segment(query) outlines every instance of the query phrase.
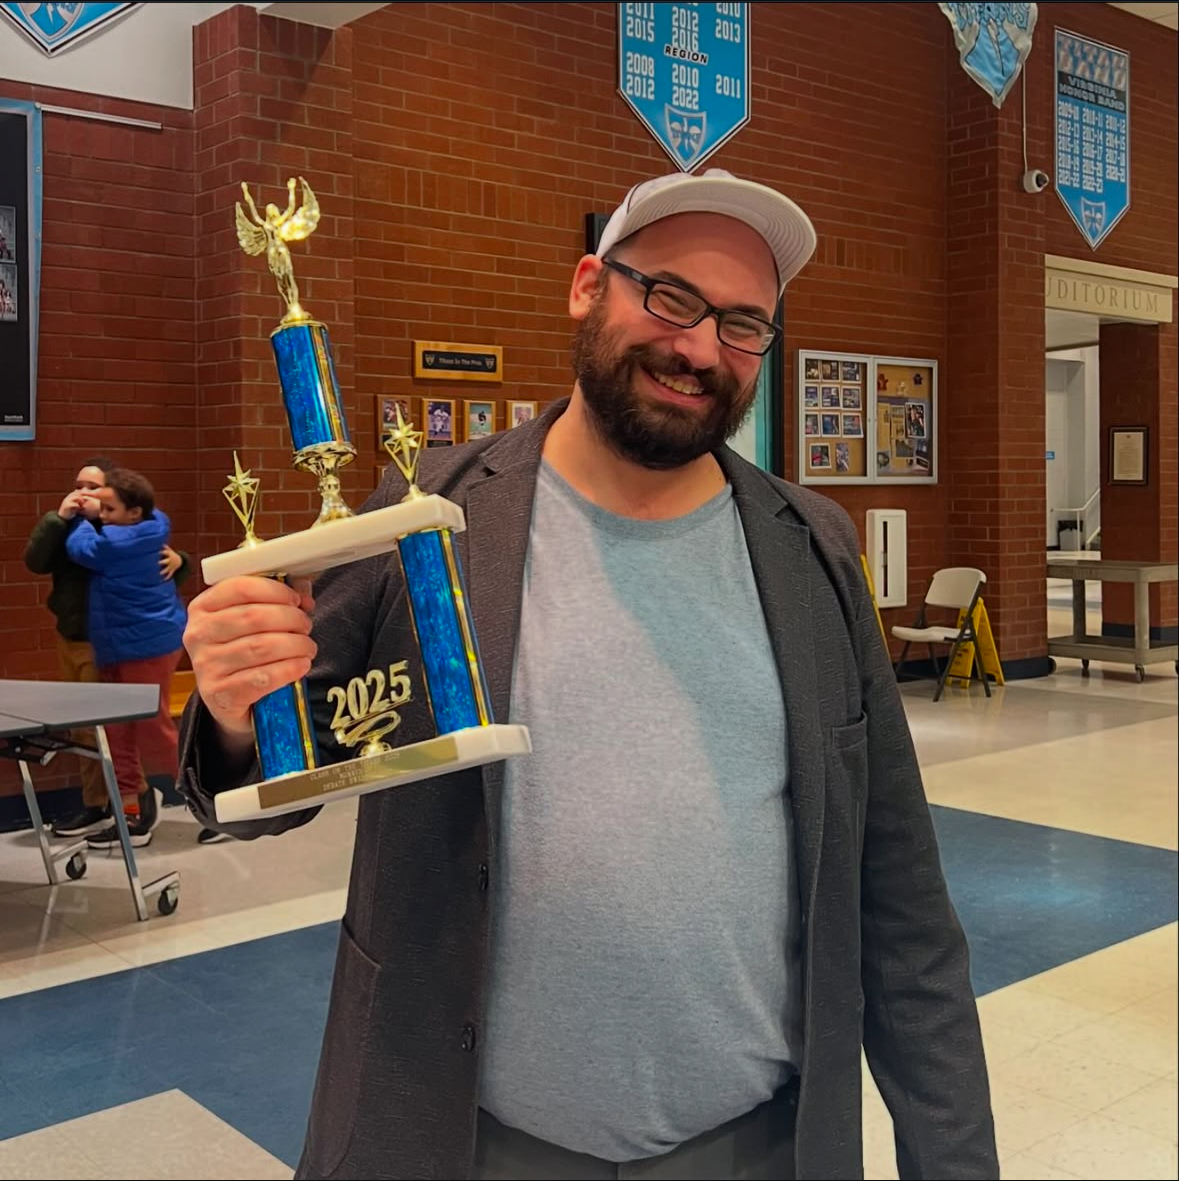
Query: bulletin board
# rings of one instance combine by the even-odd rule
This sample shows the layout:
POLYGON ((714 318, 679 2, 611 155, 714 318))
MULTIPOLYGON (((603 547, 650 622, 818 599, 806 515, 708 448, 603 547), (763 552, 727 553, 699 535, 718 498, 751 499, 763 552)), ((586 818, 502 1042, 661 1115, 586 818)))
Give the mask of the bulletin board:
POLYGON ((937 366, 935 361, 880 357, 874 359, 875 449, 876 474, 880 482, 936 482, 935 463, 936 440, 935 415, 937 366))
POLYGON ((797 364, 797 425, 799 482, 834 484, 879 483, 936 483, 936 425, 937 361, 825 350, 799 350, 797 364))

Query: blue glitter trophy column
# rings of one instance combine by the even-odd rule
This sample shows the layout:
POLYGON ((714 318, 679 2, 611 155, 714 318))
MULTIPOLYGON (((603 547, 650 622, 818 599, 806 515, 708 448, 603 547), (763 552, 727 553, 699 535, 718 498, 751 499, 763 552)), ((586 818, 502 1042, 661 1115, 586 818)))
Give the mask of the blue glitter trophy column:
POLYGON ((314 726, 314 707, 303 681, 271 693, 253 706, 252 717, 262 781, 216 796, 217 818, 226 822, 282 813, 488 763, 531 751, 529 733, 523 726, 495 724, 453 533, 465 529, 463 510, 446 498, 421 492, 415 481, 423 435, 400 417, 384 444, 411 487, 402 503, 354 516, 341 498, 338 471, 357 454, 348 433, 326 327, 311 317, 301 306, 287 243, 310 237, 321 216, 315 196, 302 179, 302 204, 295 210, 295 179, 289 180, 286 211, 269 204, 260 216, 245 184, 242 188, 252 219, 236 206, 237 233, 242 249, 253 255, 265 252, 287 310, 271 338, 294 449, 293 465, 318 477, 322 508, 314 525, 301 532, 260 542, 253 530, 259 482, 235 460, 235 473, 223 491, 246 531, 239 549, 203 560, 202 571, 207 584, 248 574, 282 578, 316 574, 331 567, 385 553, 399 551, 436 734, 432 739, 397 748, 383 741, 399 724, 398 709, 409 701, 412 689, 407 661, 364 672, 327 692, 328 703, 336 702, 330 728, 338 745, 358 749, 358 757, 321 767, 314 726))

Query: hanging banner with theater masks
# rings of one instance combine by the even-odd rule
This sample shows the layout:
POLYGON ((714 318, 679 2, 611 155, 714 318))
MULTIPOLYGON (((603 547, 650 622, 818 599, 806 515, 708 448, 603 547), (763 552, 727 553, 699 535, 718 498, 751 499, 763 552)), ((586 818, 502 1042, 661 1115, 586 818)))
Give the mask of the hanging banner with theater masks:
POLYGON ((749 3, 618 3, 619 91, 631 108, 682 172, 692 172, 749 121, 749 3))
POLYGON ((1 3, 0 11, 47 55, 52 55, 83 38, 96 32, 114 18, 137 5, 132 3, 1 3))
POLYGON ((1095 250, 1130 207, 1129 118, 1129 57, 1126 52, 1057 28, 1055 34, 1056 101, 1055 106, 1055 190, 1090 247, 1095 250))
POLYGON ((1017 79, 1030 52, 1038 11, 1036 3, 939 3, 938 7, 950 21, 964 71, 990 95, 995 106, 1000 107, 1017 79))

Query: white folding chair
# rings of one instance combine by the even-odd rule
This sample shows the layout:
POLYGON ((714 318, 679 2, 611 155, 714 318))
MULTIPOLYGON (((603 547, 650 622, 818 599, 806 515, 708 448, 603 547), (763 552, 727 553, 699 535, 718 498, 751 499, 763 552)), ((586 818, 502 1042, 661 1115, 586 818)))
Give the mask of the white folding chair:
POLYGON ((982 667, 979 642, 975 632, 973 615, 987 575, 977 568, 955 567, 937 570, 930 583, 918 618, 912 627, 893 626, 892 635, 905 641, 896 670, 898 681, 911 643, 927 643, 937 682, 933 702, 939 700, 951 668, 961 646, 967 642, 973 645, 972 669, 968 679, 982 681, 987 697, 991 696, 988 679, 982 667), (966 612, 961 626, 941 626, 927 622, 928 608, 952 609, 966 612), (951 648, 944 667, 939 671, 933 644, 949 644, 951 648))

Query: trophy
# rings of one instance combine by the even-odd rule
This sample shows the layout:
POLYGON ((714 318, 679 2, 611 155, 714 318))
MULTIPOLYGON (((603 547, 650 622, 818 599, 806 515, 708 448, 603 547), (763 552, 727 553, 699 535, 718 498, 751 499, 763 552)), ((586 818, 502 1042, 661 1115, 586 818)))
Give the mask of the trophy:
POLYGON ((317 477, 322 506, 318 518, 307 530, 262 541, 255 532, 260 483, 234 454, 234 473, 222 491, 245 533, 236 550, 203 559, 201 573, 209 586, 234 576, 259 575, 283 580, 316 574, 335 566, 388 553, 400 560, 436 736, 401 748, 387 744, 414 692, 407 659, 370 671, 326 692, 334 710, 330 728, 337 744, 357 753, 346 761, 321 765, 307 686, 304 680, 267 694, 250 711, 262 780, 215 796, 217 819, 228 822, 276 815, 493 762, 532 750, 526 727, 495 723, 454 535, 466 527, 460 506, 417 487, 417 470, 424 436, 399 414, 384 439, 384 447, 409 484, 401 503, 354 516, 341 496, 338 471, 357 454, 349 436, 326 327, 302 308, 287 243, 308 238, 320 220, 319 203, 302 177, 302 204, 295 210, 295 178, 291 178, 286 211, 269 204, 260 216, 244 182, 241 189, 253 220, 236 205, 238 240, 246 254, 265 254, 287 309, 271 339, 293 445, 292 465, 317 477))

